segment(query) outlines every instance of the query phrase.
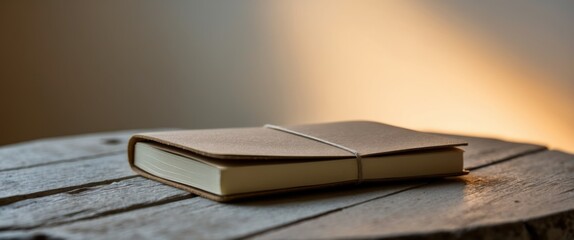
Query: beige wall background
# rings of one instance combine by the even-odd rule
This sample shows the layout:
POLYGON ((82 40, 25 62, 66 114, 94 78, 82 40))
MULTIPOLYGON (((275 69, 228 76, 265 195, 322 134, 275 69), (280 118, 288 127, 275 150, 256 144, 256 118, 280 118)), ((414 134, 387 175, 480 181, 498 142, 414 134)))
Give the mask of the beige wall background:
POLYGON ((493 137, 538 143, 574 152, 574 2, 504 1, 461 2, 457 1, 96 1, 24 1, 8 0, 0 2, 0 71, 2 112, 0 145, 43 137, 122 129, 165 127, 200 128, 254 126, 266 123, 287 124, 355 119, 370 119, 416 129, 493 137))

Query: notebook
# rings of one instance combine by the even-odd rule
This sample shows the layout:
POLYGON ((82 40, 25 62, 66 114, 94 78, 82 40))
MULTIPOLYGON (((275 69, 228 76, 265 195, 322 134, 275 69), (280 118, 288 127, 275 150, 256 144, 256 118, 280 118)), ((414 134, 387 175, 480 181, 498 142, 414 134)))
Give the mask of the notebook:
POLYGON ((403 179, 456 176, 469 173, 463 167, 463 150, 456 147, 467 145, 464 141, 411 130, 381 123, 366 121, 339 122, 286 126, 265 125, 261 127, 188 130, 143 133, 132 136, 128 148, 128 159, 133 170, 145 177, 165 183, 213 200, 222 202, 284 192, 346 185, 374 181, 386 181, 403 179))

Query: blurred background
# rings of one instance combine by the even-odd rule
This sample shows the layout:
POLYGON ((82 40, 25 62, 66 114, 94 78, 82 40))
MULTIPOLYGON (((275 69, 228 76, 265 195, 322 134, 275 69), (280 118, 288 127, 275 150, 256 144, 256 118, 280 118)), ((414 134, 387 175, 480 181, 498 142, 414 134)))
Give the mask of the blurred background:
POLYGON ((491 137, 542 144, 574 153, 574 1, 224 1, 119 1, 5 0, 0 2, 0 57, 1 145, 38 138, 123 129, 166 127, 203 128, 258 126, 266 123, 291 124, 360 119, 373 120, 419 130, 491 137))

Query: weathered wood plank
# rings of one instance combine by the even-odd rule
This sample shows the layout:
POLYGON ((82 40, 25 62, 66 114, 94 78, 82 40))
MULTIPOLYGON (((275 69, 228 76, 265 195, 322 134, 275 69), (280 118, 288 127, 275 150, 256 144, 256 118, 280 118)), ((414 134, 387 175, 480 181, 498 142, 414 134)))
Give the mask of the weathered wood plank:
POLYGON ((433 239, 483 238, 492 239, 525 239, 531 235, 544 239, 574 239, 574 176, 574 155, 553 151, 548 151, 522 157, 474 171, 471 175, 448 181, 438 181, 424 186, 343 210, 329 215, 283 228, 257 237, 265 239, 297 238, 301 239, 334 238, 346 238, 350 237, 367 238, 405 237, 424 236, 433 239), (564 214, 562 219, 556 219, 555 214, 564 214))
POLYGON ((77 189, 67 192, 48 196, 40 198, 29 199, 2 206, 0 206, 0 210, 2 217, 0 219, 0 230, 27 229, 44 225, 55 224, 103 216, 108 214, 131 210, 143 207, 179 200, 193 196, 192 194, 157 182, 148 180, 141 177, 134 178, 99 186, 77 189))
MULTIPOLYGON (((85 158, 115 154, 123 154, 126 150, 126 145, 129 138, 132 134, 143 131, 141 130, 128 130, 115 132, 91 134, 76 136, 53 138, 32 141, 9 145, 0 147, 0 171, 10 170, 64 161, 71 161, 85 158)), ((142 130, 146 132, 151 130, 142 130)))
MULTIPOLYGON (((291 224, 328 213, 335 212, 348 207, 397 193, 424 183, 420 181, 414 182, 370 185, 355 189, 351 188, 339 190, 328 190, 312 193, 286 195, 241 203, 231 204, 218 204, 202 198, 195 198, 114 215, 55 227, 43 228, 27 232, 20 232, 21 235, 44 233, 55 236, 74 238, 164 238, 166 232, 171 233, 170 238, 184 238, 189 235, 198 238, 222 238, 246 236, 287 224, 291 224)), ((498 156, 502 159, 506 159, 517 152, 499 148, 494 144, 471 144, 476 148, 480 147, 499 150, 478 149, 469 149, 470 152, 476 151, 493 152, 492 156, 498 156), (493 154, 498 151, 504 151, 500 154, 493 154)), ((471 162, 484 162, 480 155, 474 154, 466 159, 471 162)), ((509 145, 530 151, 530 148, 522 148, 520 144, 509 145)), ((108 200, 109 205, 114 205, 115 200, 108 200)), ((25 211, 17 214, 26 214, 25 211)))
POLYGON ((30 231, 31 235, 42 233, 49 236, 70 239, 130 239, 134 238, 143 239, 159 239, 163 238, 178 239, 183 239, 191 237, 199 239, 207 238, 212 239, 232 238, 246 235, 266 229, 272 228, 322 214, 351 205, 404 190, 413 185, 410 184, 397 184, 385 186, 372 186, 368 188, 349 189, 348 191, 328 191, 324 190, 314 194, 291 195, 232 204, 222 204, 198 197, 152 207, 90 220, 77 222, 60 226, 44 228, 30 231))
POLYGON ((536 152, 543 151, 547 148, 539 145, 511 142, 489 138, 482 138, 466 136, 439 134, 448 137, 460 139, 469 143, 469 146, 460 147, 465 150, 464 156, 465 158, 465 168, 472 170, 486 165, 495 163, 519 156, 536 152))
POLYGON ((85 187, 108 183, 129 177, 136 176, 131 170, 127 163, 127 156, 123 154, 100 157, 84 161, 65 162, 35 167, 0 172, 0 205, 9 203, 23 199, 28 198, 48 195, 70 190, 81 187, 85 187))

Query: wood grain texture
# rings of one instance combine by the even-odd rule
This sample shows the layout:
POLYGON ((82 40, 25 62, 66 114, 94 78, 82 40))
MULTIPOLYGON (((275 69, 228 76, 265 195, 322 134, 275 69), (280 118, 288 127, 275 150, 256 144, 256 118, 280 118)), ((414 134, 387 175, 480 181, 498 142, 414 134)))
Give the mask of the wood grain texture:
POLYGON ((0 147, 0 171, 10 170, 58 162, 69 161, 112 154, 122 154, 126 151, 128 138, 133 134, 144 130, 127 130, 121 131, 105 133, 89 134, 83 135, 44 139, 8 145, 0 147))
POLYGON ((384 198, 346 209, 332 214, 274 231, 257 237, 262 239, 295 238, 304 239, 362 237, 391 238, 421 236, 433 239, 481 238, 492 239, 526 239, 532 236, 544 239, 574 239, 574 228, 572 216, 574 209, 574 156, 557 151, 547 151, 540 153, 529 155, 474 171, 470 175, 457 179, 439 181, 384 198), (562 213, 562 217, 554 216, 562 213))
POLYGON ((103 216, 109 214, 116 213, 159 204, 191 197, 192 194, 157 182, 148 180, 141 177, 134 178, 99 186, 83 188, 44 197, 29 199, 2 206, 0 206, 0 210, 2 217, 0 219, 0 230, 28 229, 34 227, 57 224, 103 216))
MULTIPOLYGON (((165 238, 168 232, 170 238, 187 238, 191 235, 195 238, 229 238, 244 237, 268 231, 280 227, 313 219, 318 219, 336 212, 377 199, 384 199, 388 196, 404 194, 401 192, 425 183, 424 181, 386 184, 373 184, 362 187, 320 191, 313 193, 298 193, 265 198, 255 201, 231 204, 220 204, 201 198, 196 198, 158 205, 148 202, 149 207, 125 210, 126 202, 139 197, 136 191, 122 191, 125 195, 111 193, 105 198, 107 208, 100 210, 89 210, 84 214, 85 208, 73 208, 60 214, 56 213, 47 218, 41 218, 37 221, 29 221, 33 216, 28 209, 13 209, 12 214, 29 218, 21 220, 20 225, 49 225, 67 222, 59 226, 35 228, 29 231, 10 231, 3 234, 15 234, 21 237, 29 237, 39 234, 69 238, 165 238), (65 220, 67 213, 84 220, 71 223, 65 220), (83 216, 94 216, 87 219, 83 216)), ((477 167, 482 163, 487 164, 535 150, 544 148, 534 145, 526 147, 520 144, 509 144, 504 148, 497 147, 500 141, 487 139, 472 139, 477 143, 467 148, 468 153, 488 153, 484 160, 481 154, 470 154, 465 161, 477 167)), ((89 202, 88 199, 97 199, 101 192, 95 191, 88 191, 77 200, 66 194, 57 194, 65 202, 89 202)), ((38 205, 52 202, 52 195, 34 199, 38 205)), ((139 177, 119 182, 130 181, 137 182, 146 180, 139 177)), ((15 206, 20 201, 6 206, 15 206)), ((170 199, 169 194, 163 197, 170 199)))
POLYGON ((23 199, 28 198, 48 195, 71 190, 77 188, 99 185, 135 176, 131 170, 127 163, 127 155, 117 155, 105 156, 83 161, 65 162, 35 167, 5 171, 0 172, 0 205, 9 203, 23 199))
POLYGON ((466 136, 439 134, 448 137, 460 139, 470 144, 459 148, 465 149, 464 158, 465 158, 464 162, 465 168, 470 170, 491 164, 507 160, 519 156, 546 150, 546 147, 538 145, 503 141, 503 140, 488 138, 482 138, 466 136))

